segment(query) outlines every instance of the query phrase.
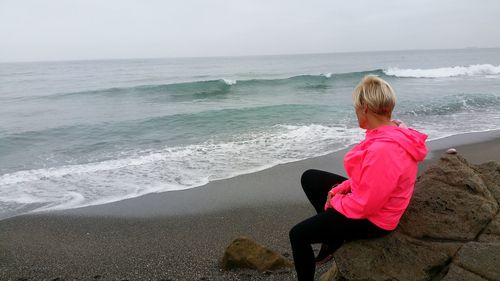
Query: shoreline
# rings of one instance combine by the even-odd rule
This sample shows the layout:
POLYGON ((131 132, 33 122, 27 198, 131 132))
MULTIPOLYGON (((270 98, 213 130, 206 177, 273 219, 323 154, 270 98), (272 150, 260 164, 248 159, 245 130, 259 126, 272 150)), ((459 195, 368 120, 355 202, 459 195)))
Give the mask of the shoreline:
MULTIPOLYGON (((81 215, 127 216, 138 217, 161 216, 204 213, 208 211, 216 211, 242 207, 249 207, 280 203, 307 203, 300 189, 291 193, 287 186, 299 185, 302 172, 308 169, 315 169, 326 170, 346 176, 343 165, 343 158, 353 145, 347 147, 325 155, 277 165, 263 170, 219 180, 212 181, 204 185, 188 189, 145 194, 141 196, 104 204, 57 211, 49 211, 45 213, 57 213, 81 215), (253 188, 251 192, 245 192, 245 196, 240 196, 241 190, 232 188, 239 185, 248 186, 253 188), (214 194, 223 194, 233 200, 229 202, 214 194), (273 182, 272 190, 264 183, 273 182), (289 173, 290 168, 300 172, 293 174, 289 173), (196 204, 181 204, 195 200, 196 204), (288 177, 276 177, 276 175, 287 175, 288 177), (203 198, 206 200, 196 200, 191 198, 203 198)), ((483 132, 458 134, 429 141, 427 145, 429 153, 424 162, 420 164, 419 171, 424 170, 432 159, 451 147, 478 145, 482 143, 487 143, 500 139, 500 130, 492 130, 483 132)), ((479 156, 472 153, 466 153, 465 157, 472 162, 492 156, 490 153, 479 150, 479 156)), ((500 155, 496 160, 500 161, 500 155)))
MULTIPOLYGON (((300 176, 304 170, 313 168, 331 171, 343 171, 343 156, 347 149, 327 155, 280 165, 258 172, 212 182, 199 188, 153 194, 103 205, 67 210, 16 216, 0 221, 0 280, 15 280, 19 278, 26 280, 117 280, 296 280, 294 270, 282 270, 271 273, 259 273, 251 270, 219 271, 218 264, 226 246, 234 239, 240 236, 247 236, 291 259, 288 231, 294 225, 315 213, 300 188, 300 176)), ((459 137, 449 137, 428 145, 434 157, 424 161, 419 168, 420 172, 433 162, 446 148, 453 147, 471 163, 482 163, 491 160, 500 161, 500 154, 491 151, 500 151, 500 130, 493 133, 463 135, 459 137)), ((329 269, 328 265, 317 269, 318 274, 329 269)))
MULTIPOLYGON (((264 181, 275 175, 281 175, 283 170, 302 168, 303 172, 309 167, 334 172, 346 176, 343 166, 343 158, 345 154, 353 145, 349 146, 326 154, 321 156, 279 164, 259 170, 222 179, 215 180, 199 186, 185 189, 156 192, 106 203, 66 209, 47 210, 18 214, 0 219, 0 221, 15 217, 27 215, 62 214, 100 216, 124 216, 139 217, 179 215, 202 213, 241 207, 249 207, 263 203, 304 203, 301 193, 288 194, 282 187, 293 185, 300 182, 300 172, 289 180, 283 179, 276 179, 275 191, 260 185, 254 178, 260 178, 264 181), (222 192, 234 199, 240 191, 231 189, 230 186, 237 186, 241 180, 243 185, 250 186, 249 181, 255 181, 256 188, 253 193, 248 194, 251 201, 247 204, 241 200, 232 200, 235 202, 227 202, 214 197, 210 192, 222 192), (196 206, 182 206, 181 202, 189 202, 191 198, 196 198, 195 194, 199 191, 201 197, 210 199, 213 204, 208 205, 198 201, 196 206), (281 192, 287 194, 286 198, 276 195, 281 192)), ((500 139, 500 129, 487 131, 462 133, 438 138, 426 141, 429 153, 424 162, 420 163, 419 171, 424 169, 428 162, 448 148, 455 146, 471 145, 500 139)), ((466 159, 483 159, 489 156, 488 152, 484 155, 475 156, 471 154, 467 155, 466 159)))

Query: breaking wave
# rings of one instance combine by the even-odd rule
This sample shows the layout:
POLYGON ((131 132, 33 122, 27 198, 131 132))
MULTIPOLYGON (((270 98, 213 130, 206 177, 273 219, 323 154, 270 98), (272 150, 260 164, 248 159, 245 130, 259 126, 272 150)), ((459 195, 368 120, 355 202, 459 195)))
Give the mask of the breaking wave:
POLYGON ((391 67, 383 71, 385 75, 405 78, 443 78, 447 77, 470 76, 496 76, 500 75, 500 65, 496 66, 489 64, 475 64, 477 65, 447 67, 426 69, 403 69, 396 67, 391 67))

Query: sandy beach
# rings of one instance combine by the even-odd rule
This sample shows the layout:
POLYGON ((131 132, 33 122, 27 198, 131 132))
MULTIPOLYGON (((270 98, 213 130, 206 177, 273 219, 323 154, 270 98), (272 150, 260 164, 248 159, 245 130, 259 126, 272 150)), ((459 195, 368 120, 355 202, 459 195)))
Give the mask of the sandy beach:
MULTIPOLYGON (((286 270, 269 273, 260 273, 248 270, 225 272, 219 270, 218 263, 226 246, 236 237, 247 236, 290 258, 291 252, 288 239, 288 231, 297 222, 312 215, 314 211, 303 194, 300 185, 300 176, 305 170, 314 168, 344 174, 342 159, 348 148, 334 153, 319 157, 281 165, 255 173, 242 175, 230 179, 215 181, 198 188, 154 194, 103 205, 39 214, 24 215, 0 221, 0 280, 295 280, 294 271, 286 270)), ((420 173, 446 149, 452 147, 472 163, 481 163, 491 160, 500 161, 500 130, 487 132, 462 134, 428 142, 430 157, 419 168, 420 173)), ((317 270, 321 273, 327 266, 317 270)))

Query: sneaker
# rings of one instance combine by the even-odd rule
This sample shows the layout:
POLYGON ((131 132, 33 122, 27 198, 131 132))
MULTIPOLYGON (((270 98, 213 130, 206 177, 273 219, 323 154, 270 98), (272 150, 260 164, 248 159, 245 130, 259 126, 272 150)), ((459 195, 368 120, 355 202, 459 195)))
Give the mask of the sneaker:
POLYGON ((333 253, 329 246, 326 244, 322 244, 321 248, 318 254, 315 259, 316 265, 321 265, 328 262, 329 261, 333 258, 333 253))

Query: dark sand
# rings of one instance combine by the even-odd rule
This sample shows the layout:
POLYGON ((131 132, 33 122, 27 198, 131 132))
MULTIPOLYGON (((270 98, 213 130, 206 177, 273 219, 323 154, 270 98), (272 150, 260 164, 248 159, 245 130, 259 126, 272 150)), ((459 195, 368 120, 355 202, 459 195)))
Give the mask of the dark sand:
MULTIPOLYGON (((277 166, 263 171, 214 182, 195 189, 154 194, 103 205, 43 214, 18 216, 0 221, 0 280, 103 280, 295 280, 294 271, 284 270, 272 273, 259 273, 248 270, 228 272, 221 272, 218 268, 218 261, 229 242, 239 236, 248 236, 273 249, 288 256, 290 252, 288 230, 299 221, 312 215, 314 211, 308 204, 300 186, 300 177, 303 171, 312 168, 343 173, 342 159, 347 149, 329 155, 277 166)), ((483 133, 466 134, 433 141, 428 144, 433 156, 441 155, 443 149, 454 147, 472 163, 481 163, 490 160, 500 161, 500 130, 483 133)), ((430 159, 421 164, 421 171, 434 160, 430 159)), ((328 265, 317 270, 321 272, 328 269, 328 265)))

